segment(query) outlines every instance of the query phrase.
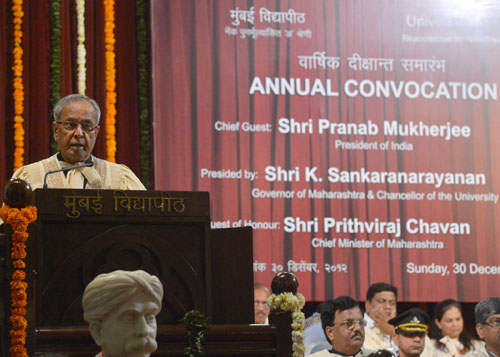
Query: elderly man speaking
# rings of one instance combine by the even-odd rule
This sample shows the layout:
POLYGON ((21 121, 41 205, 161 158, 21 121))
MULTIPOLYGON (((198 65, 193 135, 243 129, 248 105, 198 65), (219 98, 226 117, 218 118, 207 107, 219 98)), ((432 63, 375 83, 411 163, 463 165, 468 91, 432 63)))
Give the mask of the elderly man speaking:
POLYGON ((33 189, 42 188, 46 177, 46 187, 51 188, 79 188, 133 190, 145 190, 144 186, 136 176, 128 167, 99 159, 91 155, 99 132, 100 108, 94 100, 84 95, 72 94, 61 99, 54 108, 54 120, 52 124, 53 135, 58 145, 60 152, 46 159, 21 167, 13 174, 13 178, 20 178, 28 181, 33 189), (57 171, 47 175, 50 171, 57 171), (81 166, 78 168, 71 168, 75 166, 81 166), (61 171, 64 167, 68 170, 61 171))

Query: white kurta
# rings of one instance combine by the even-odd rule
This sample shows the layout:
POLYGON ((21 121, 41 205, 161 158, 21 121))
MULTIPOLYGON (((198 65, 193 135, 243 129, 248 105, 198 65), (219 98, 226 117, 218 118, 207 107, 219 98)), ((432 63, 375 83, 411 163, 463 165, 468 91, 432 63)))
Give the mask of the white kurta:
MULTIPOLYGON (((334 356, 339 357, 346 357, 343 355, 337 354, 329 352, 329 350, 323 350, 310 355, 308 356, 313 357, 330 357, 334 356)), ((353 356, 351 357, 365 357, 367 356, 374 351, 361 348, 360 351, 353 356)))
POLYGON ((365 338, 364 342, 363 347, 373 350, 384 349, 389 350, 396 353, 398 349, 392 339, 392 336, 382 333, 380 329, 376 327, 373 319, 366 312, 363 317, 367 322, 365 329, 365 338))
POLYGON ((435 357, 457 357, 466 355, 466 356, 470 355, 479 350, 485 345, 482 341, 472 340, 472 349, 464 354, 461 354, 460 351, 462 351, 464 347, 461 342, 457 339, 453 339, 448 336, 445 336, 439 340, 445 345, 445 350, 438 349, 436 346, 436 340, 432 339, 432 345, 434 348, 435 357))
MULTIPOLYGON (((94 166, 71 170, 66 175, 62 172, 51 174, 47 176, 47 184, 48 188, 84 188, 83 184, 86 177, 88 183, 85 188, 92 189, 142 190, 146 189, 137 176, 126 166, 110 162, 91 156, 94 166)), ((21 178, 29 182, 33 190, 38 188, 42 188, 45 174, 49 171, 60 169, 72 165, 58 160, 57 154, 48 158, 22 167, 15 171, 12 178, 21 178)))

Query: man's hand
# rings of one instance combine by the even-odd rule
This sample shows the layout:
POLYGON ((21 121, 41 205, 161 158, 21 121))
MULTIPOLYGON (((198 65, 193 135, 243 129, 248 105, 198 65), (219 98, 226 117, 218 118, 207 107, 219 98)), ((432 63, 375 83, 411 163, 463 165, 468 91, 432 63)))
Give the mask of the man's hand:
POLYGON ((381 330, 381 332, 387 335, 391 335, 391 336, 395 333, 394 326, 388 323, 388 319, 389 320, 395 316, 388 316, 384 311, 377 309, 372 309, 370 312, 370 316, 374 321, 375 326, 381 330))

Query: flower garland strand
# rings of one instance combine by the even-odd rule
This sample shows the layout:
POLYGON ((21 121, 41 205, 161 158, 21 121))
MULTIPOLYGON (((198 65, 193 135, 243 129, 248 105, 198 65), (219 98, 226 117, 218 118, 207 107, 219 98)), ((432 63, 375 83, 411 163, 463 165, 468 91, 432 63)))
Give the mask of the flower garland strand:
POLYGON ((11 313, 10 320, 11 326, 10 335, 11 339, 10 348, 10 356, 15 357, 28 357, 27 351, 25 346, 26 338, 27 321, 25 317, 26 313, 27 297, 27 291, 28 284, 24 281, 26 277, 24 270, 26 267, 24 260, 27 256, 26 249, 26 242, 29 236, 27 232, 28 225, 37 219, 37 208, 33 206, 28 206, 22 209, 14 208, 4 205, 0 210, 0 218, 12 227, 12 244, 11 257, 14 270, 11 277, 10 287, 11 299, 11 313))
POLYGON ((76 0, 77 26, 77 37, 78 41, 77 50, 77 81, 78 93, 85 95, 86 87, 86 60, 85 37, 85 0, 76 0))
POLYGON ((104 18, 105 24, 104 28, 105 42, 105 77, 106 97, 105 101, 106 119, 105 128, 107 160, 112 162, 116 162, 116 130, 115 126, 116 120, 116 101, 117 95, 115 91, 116 87, 115 52, 115 37, 114 33, 115 25, 114 0, 104 0, 104 18))
POLYGON ((268 303, 272 310, 280 309, 284 311, 290 311, 292 314, 292 322, 291 326, 292 330, 293 354, 293 357, 300 357, 304 356, 305 350, 304 340, 305 338, 304 328, 305 316, 301 311, 305 303, 305 299, 303 295, 299 293, 294 296, 291 292, 287 292, 276 295, 272 294, 268 299, 268 303))
POLYGON ((141 169, 140 173, 141 179, 146 188, 151 189, 151 184, 151 131, 149 111, 149 72, 148 49, 148 41, 146 19, 147 16, 145 0, 136 0, 136 26, 137 48, 138 84, 139 106, 140 164, 141 169))
POLYGON ((23 70, 23 58, 22 39, 23 35, 22 28, 23 18, 24 14, 23 9, 23 0, 13 0, 13 4, 12 8, 14 29, 13 34, 14 39, 13 58, 13 89, 14 111, 14 142, 15 146, 14 157, 14 171, 24 165, 24 136, 25 132, 23 127, 24 99, 23 70))
MULTIPOLYGON (((48 117, 50 122, 52 122, 52 112, 54 107, 61 97, 61 75, 62 71, 61 58, 61 23, 60 14, 61 0, 51 0, 50 17, 51 44, 50 55, 50 99, 51 107, 47 117, 48 117)), ((53 135, 49 135, 51 138, 51 149, 53 155, 59 150, 57 143, 53 137, 53 135)))

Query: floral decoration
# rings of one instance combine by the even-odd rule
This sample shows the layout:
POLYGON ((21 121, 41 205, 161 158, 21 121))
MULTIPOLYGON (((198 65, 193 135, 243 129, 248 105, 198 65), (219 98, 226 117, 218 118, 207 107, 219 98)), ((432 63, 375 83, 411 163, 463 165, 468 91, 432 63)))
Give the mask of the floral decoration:
POLYGON ((85 0, 76 0, 77 26, 77 38, 78 42, 77 49, 77 81, 78 93, 84 95, 86 90, 86 60, 85 37, 85 0))
POLYGON ((136 27, 137 49, 138 85, 139 107, 140 150, 141 180, 147 189, 151 188, 151 179, 150 175, 151 165, 151 132, 149 110, 149 80, 148 41, 146 21, 147 14, 145 0, 136 0, 136 27))
POLYGON ((24 120, 23 116, 24 110, 24 96, 23 73, 23 56, 22 39, 23 35, 22 26, 24 13, 23 10, 23 0, 13 0, 12 10, 14 30, 13 33, 14 40, 13 57, 13 64, 12 68, 13 72, 13 90, 14 112, 14 143, 15 147, 14 154, 14 171, 24 165, 24 131, 23 124, 24 120))
POLYGON ((187 337, 189 345, 186 349, 185 355, 192 357, 204 356, 205 354, 203 343, 205 339, 206 330, 208 326, 208 318, 204 314, 197 310, 188 311, 180 321, 187 329, 187 337))
MULTIPOLYGON (((51 112, 61 97, 61 66, 62 68, 61 59, 61 23, 60 14, 61 0, 51 0, 50 17, 51 44, 50 57, 50 94, 51 112)), ((58 146, 52 135, 50 135, 51 139, 51 150, 54 155, 58 150, 58 146)), ((53 120, 51 113, 48 113, 48 117, 51 122, 53 120)))
POLYGON ((115 36, 114 32, 115 26, 115 13, 114 8, 115 4, 115 0, 104 0, 104 18, 105 24, 104 28, 105 42, 105 78, 106 96, 105 100, 106 120, 105 129, 106 143, 107 161, 116 162, 116 130, 115 126, 116 122, 116 101, 117 95, 115 90, 116 86, 115 51, 115 36))
POLYGON ((293 295, 290 291, 285 293, 281 293, 277 295, 273 294, 268 298, 268 303, 272 310, 280 309, 284 311, 290 311, 292 314, 292 322, 291 326, 292 330, 293 354, 293 357, 299 357, 304 356, 305 350, 304 340, 305 336, 304 329, 305 316, 301 311, 305 303, 305 299, 303 295, 299 293, 293 295))
POLYGON ((26 277, 24 270, 26 267, 24 260, 27 256, 26 249, 26 242, 29 236, 27 229, 28 225, 37 219, 37 209, 33 206, 28 206, 22 209, 14 208, 4 205, 0 210, 0 218, 12 227, 12 244, 11 257, 14 270, 11 277, 10 287, 11 301, 11 313, 10 318, 11 328, 9 333, 11 338, 10 349, 10 356, 15 357, 28 357, 27 351, 25 346, 26 338, 27 321, 25 317, 26 313, 27 297, 27 292, 28 284, 24 281, 26 277))

